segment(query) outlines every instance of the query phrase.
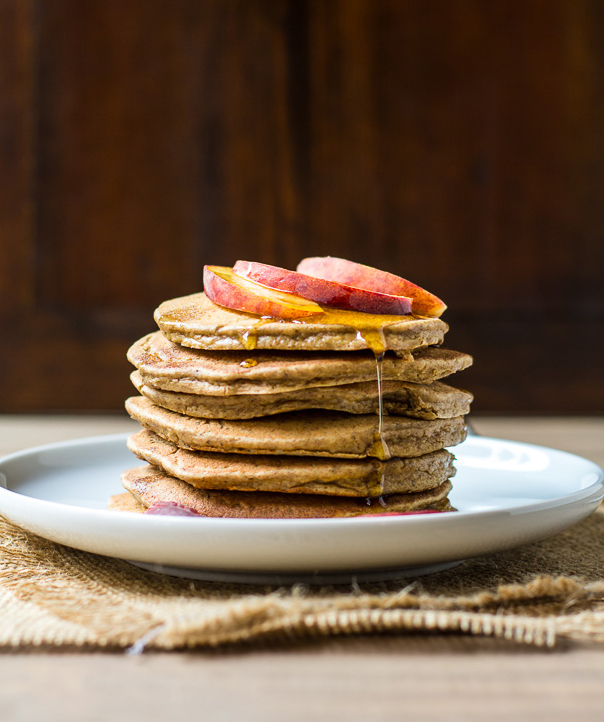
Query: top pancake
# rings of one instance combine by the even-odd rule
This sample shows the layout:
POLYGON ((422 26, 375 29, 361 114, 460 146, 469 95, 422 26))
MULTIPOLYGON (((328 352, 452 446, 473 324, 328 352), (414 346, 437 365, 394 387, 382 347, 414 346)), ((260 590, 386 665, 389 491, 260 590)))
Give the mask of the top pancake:
MULTIPOLYGON (((364 382, 376 382, 376 361, 374 355, 367 351, 341 353, 317 352, 299 352, 292 354, 286 351, 207 351, 185 348, 168 340, 158 331, 137 340, 128 351, 128 359, 139 371, 145 383, 169 391, 217 396, 227 396, 239 394, 271 394, 308 388, 342 385, 364 382)), ((473 360, 470 355, 446 349, 430 347, 402 357, 386 353, 382 363, 382 380, 387 381, 402 381, 427 384, 470 366, 473 360)))
POLYGON ((154 316, 159 328, 169 340, 187 347, 208 350, 245 350, 262 349, 308 351, 353 351, 370 349, 377 353, 387 350, 403 353, 442 342, 448 327, 441 319, 410 316, 378 316, 356 312, 328 311, 320 315, 291 320, 268 318, 229 309, 213 303, 202 292, 166 301, 159 306, 154 316))

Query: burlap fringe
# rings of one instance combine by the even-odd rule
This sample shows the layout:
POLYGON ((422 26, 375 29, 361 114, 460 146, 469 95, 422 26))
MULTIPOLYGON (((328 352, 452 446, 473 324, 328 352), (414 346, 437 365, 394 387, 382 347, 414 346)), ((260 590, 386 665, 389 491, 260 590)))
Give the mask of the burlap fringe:
POLYGON ((537 575, 523 583, 501 583, 481 589, 478 580, 501 575, 501 562, 451 571, 407 584, 373 585, 368 589, 309 589, 299 585, 288 589, 250 589, 242 586, 193 582, 142 571, 124 562, 73 550, 38 538, 0 521, 0 602, 4 611, 0 622, 0 647, 61 646, 125 648, 136 654, 146 649, 179 649, 283 639, 295 640, 341 635, 383 633, 451 632, 495 637, 538 646, 553 646, 560 638, 604 641, 604 578, 587 581, 567 575, 537 575), (455 591, 461 582, 472 591, 463 595, 455 591))

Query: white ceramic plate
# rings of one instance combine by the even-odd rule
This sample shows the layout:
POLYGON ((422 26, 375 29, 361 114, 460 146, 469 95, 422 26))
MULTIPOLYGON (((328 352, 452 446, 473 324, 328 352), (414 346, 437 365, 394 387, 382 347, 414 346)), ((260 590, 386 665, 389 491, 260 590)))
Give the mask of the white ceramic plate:
POLYGON ((604 495, 604 474, 598 466, 580 457, 544 447, 474 436, 455 448, 457 473, 450 499, 459 512, 421 516, 301 520, 243 520, 150 516, 104 510, 110 496, 123 490, 120 483, 120 472, 139 463, 126 448, 127 434, 90 438, 31 449, 0 459, 0 513, 18 525, 45 538, 83 550, 129 560, 147 568, 204 579, 286 583, 298 580, 349 581, 353 575, 366 579, 385 579, 440 570, 467 558, 511 548, 552 535, 590 515, 604 495))

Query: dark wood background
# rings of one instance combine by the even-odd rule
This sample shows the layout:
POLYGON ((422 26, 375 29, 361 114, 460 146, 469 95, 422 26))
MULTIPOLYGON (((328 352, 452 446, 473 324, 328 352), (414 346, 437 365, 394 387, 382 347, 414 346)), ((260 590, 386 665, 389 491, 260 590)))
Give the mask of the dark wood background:
POLYGON ((152 312, 160 300, 200 290, 203 264, 232 264, 238 257, 292 267, 306 255, 340 255, 393 271, 429 288, 448 302, 449 346, 473 353, 476 366, 455 380, 475 393, 476 412, 599 413, 604 412, 604 3, 599 0, 37 0, 0 0, 0 411, 119 410, 130 389, 125 351, 136 338, 153 329, 152 312))

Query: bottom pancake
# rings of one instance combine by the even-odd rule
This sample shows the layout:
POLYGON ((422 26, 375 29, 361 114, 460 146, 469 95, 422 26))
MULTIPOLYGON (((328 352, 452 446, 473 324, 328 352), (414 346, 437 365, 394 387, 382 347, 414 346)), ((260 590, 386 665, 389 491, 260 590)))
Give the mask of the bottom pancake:
POLYGON ((129 492, 122 492, 124 493, 112 495, 109 500, 107 509, 111 511, 120 511, 142 513, 146 511, 147 507, 139 501, 129 492))
POLYGON ((414 493, 389 495, 378 499, 302 494, 293 495, 275 492, 251 492, 210 490, 198 489, 151 466, 145 466, 127 470, 122 476, 123 485, 144 508, 160 502, 173 502, 189 507, 205 517, 232 518, 269 518, 273 519, 350 517, 375 513, 413 511, 425 509, 446 500, 452 485, 447 480, 436 488, 414 493))

